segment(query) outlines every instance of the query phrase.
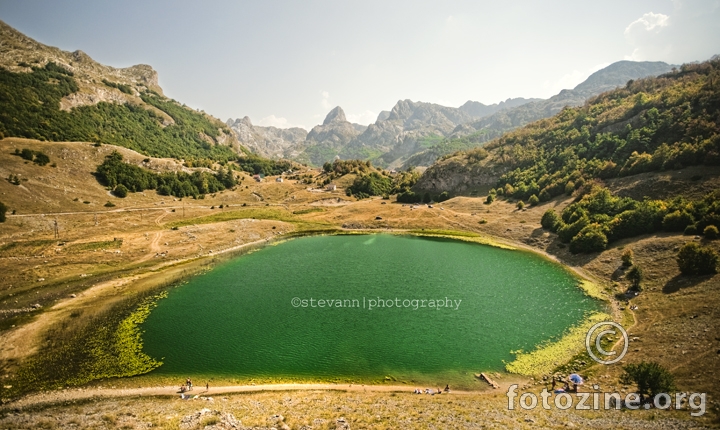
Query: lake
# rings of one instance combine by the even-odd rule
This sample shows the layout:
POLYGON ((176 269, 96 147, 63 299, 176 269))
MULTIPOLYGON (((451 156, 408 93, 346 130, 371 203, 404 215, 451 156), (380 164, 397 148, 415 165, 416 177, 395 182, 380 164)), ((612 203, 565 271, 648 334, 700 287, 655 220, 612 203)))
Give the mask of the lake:
POLYGON ((532 350, 537 344, 560 337, 567 328, 580 322, 587 313, 601 309, 601 304, 578 289, 578 279, 560 265, 534 254, 449 239, 379 234, 304 237, 269 246, 226 262, 174 289, 158 303, 143 325, 144 352, 164 362, 151 375, 205 378, 214 377, 244 381, 295 381, 328 380, 347 382, 376 382, 387 379, 405 382, 468 385, 474 372, 503 370, 505 361, 512 361, 515 350, 532 350))

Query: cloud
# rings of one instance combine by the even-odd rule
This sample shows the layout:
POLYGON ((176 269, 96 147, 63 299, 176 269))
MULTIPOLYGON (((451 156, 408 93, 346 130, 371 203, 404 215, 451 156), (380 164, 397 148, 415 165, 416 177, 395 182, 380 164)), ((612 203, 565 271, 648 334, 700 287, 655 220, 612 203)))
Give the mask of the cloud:
POLYGON ((347 120, 352 123, 356 123, 364 125, 374 123, 377 118, 377 113, 373 112, 369 110, 363 112, 358 114, 346 114, 347 120))
POLYGON ((257 124, 261 126, 270 126, 280 128, 289 128, 298 127, 306 129, 303 125, 295 124, 290 124, 286 118, 282 117, 277 117, 274 115, 270 115, 259 120, 257 124))
POLYGON ((333 107, 329 100, 330 97, 328 92, 326 91, 321 91, 322 100, 321 101, 321 106, 325 109, 329 109, 333 107))
POLYGON ((624 35, 627 42, 633 47, 633 51, 630 55, 626 55, 624 59, 637 61, 648 60, 657 60, 663 58, 667 58, 672 50, 671 36, 666 34, 673 23, 670 16, 658 13, 648 12, 641 17, 629 24, 624 31, 624 35))
POLYGON ((634 21, 625 29, 624 33, 625 37, 631 40, 639 35, 641 35, 646 32, 650 32, 654 31, 656 33, 662 30, 663 27, 667 27, 670 23, 670 17, 663 14, 656 14, 652 12, 648 12, 638 19, 634 21))

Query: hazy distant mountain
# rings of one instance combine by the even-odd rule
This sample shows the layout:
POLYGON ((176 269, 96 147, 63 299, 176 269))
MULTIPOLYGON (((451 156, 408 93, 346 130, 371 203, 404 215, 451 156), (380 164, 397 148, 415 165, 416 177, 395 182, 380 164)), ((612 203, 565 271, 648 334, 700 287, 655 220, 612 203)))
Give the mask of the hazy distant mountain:
POLYGON ((226 123, 236 135, 239 141, 241 142, 254 153, 267 157, 277 159, 293 159, 297 158, 304 148, 305 139, 308 133, 305 129, 297 127, 285 129, 274 127, 254 126, 248 116, 241 119, 228 119, 226 123))
POLYGON ((663 62, 644 62, 618 61, 592 74, 584 81, 571 90, 563 90, 558 94, 546 100, 539 100, 493 114, 470 124, 465 133, 471 133, 478 130, 499 131, 507 131, 540 119, 549 117, 557 113, 566 106, 580 106, 589 98, 624 85, 630 80, 663 74, 672 70, 673 66, 663 62))
POLYGON ((318 165, 336 158, 347 159, 355 158, 372 160, 375 165, 382 167, 428 166, 443 155, 481 145, 501 135, 505 132, 539 119, 550 117, 566 106, 581 106, 590 97, 626 84, 629 80, 666 73, 674 67, 662 62, 642 62, 620 61, 592 74, 589 78, 571 90, 564 90, 547 100, 517 98, 490 105, 470 100, 458 108, 442 106, 438 104, 401 100, 389 111, 381 111, 375 123, 365 126, 348 122, 342 109, 338 106, 329 112, 323 124, 315 127, 303 138, 301 129, 291 129, 292 133, 284 133, 273 127, 252 127, 234 122, 231 126, 238 134, 239 140, 259 154, 276 158, 283 157, 318 165))

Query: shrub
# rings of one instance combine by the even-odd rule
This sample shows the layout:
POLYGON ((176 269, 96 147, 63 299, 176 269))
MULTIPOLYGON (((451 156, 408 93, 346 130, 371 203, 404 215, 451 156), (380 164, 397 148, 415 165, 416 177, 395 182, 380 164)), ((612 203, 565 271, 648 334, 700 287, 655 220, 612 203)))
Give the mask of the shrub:
POLYGON ((545 189, 544 189, 540 192, 539 196, 539 200, 543 202, 549 201, 552 197, 549 192, 545 189))
POLYGON ((23 148, 20 153, 21 158, 25 159, 26 160, 32 161, 34 157, 34 152, 31 150, 27 148, 23 148))
POLYGON ((519 201, 518 201, 516 206, 518 210, 520 210, 524 209, 525 205, 525 203, 521 200, 519 201))
POLYGON ((495 200, 495 196, 493 194, 489 194, 486 199, 486 204, 491 204, 495 200))
POLYGON ((675 389, 673 375, 665 368, 655 362, 642 362, 635 364, 630 364, 623 367, 624 372, 619 379, 622 384, 635 384, 637 387, 637 392, 642 396, 648 396, 653 397, 657 394, 662 393, 669 393, 675 389))
POLYGON ((109 201, 108 201, 103 205, 106 207, 115 207, 116 205, 109 201))
POLYGON ((631 248, 626 248, 623 252, 621 258, 623 265, 623 266, 628 267, 633 265, 634 253, 631 248))
POLYGON ((572 253, 591 252, 602 252, 607 246, 608 240, 599 225, 595 224, 590 224, 585 227, 576 235, 571 240, 569 249, 572 253))
POLYGON ((707 225, 703 231, 703 234, 707 240, 714 240, 718 238, 719 232, 717 227, 713 225, 707 225))
POLYGON ((632 283, 632 289, 637 290, 637 291, 641 290, 641 283, 644 279, 644 274, 641 268, 637 266, 633 266, 628 272, 625 278, 632 283))
POLYGON ((122 184, 118 184, 115 188, 113 192, 114 195, 120 198, 124 198, 127 197, 128 193, 128 189, 122 184))
POLYGON ((533 194, 534 195, 531 195, 528 201, 528 203, 532 206, 534 206, 538 204, 539 203, 539 199, 537 195, 533 194))
POLYGON ((558 214, 556 213, 554 209, 550 208, 544 213, 541 219, 541 224, 544 229, 554 232, 557 232, 558 228, 562 225, 562 221, 558 214))
POLYGON ((50 160, 49 156, 41 152, 36 152, 35 155, 34 163, 39 164, 37 165, 43 166, 47 165, 50 161, 50 160))
POLYGON ((677 210, 664 216, 662 223, 663 229, 667 231, 683 231, 689 225, 693 224, 695 220, 694 220, 693 216, 686 211, 681 211, 677 210))
POLYGON ((6 213, 8 209, 6 205, 4 203, 0 202, 0 222, 5 222, 6 220, 6 213))
POLYGON ((565 224, 560 226, 557 232, 559 237, 561 241, 567 243, 585 227, 590 223, 588 216, 583 216, 574 222, 569 224, 565 224))
POLYGON ((678 253, 677 258, 677 263, 682 274, 687 275, 699 275, 716 273, 716 269, 718 261, 718 254, 713 250, 709 248, 700 246, 697 242, 689 242, 682 247, 678 253))
POLYGON ((693 224, 689 225, 684 229, 684 235, 696 235, 697 233, 697 227, 693 224))

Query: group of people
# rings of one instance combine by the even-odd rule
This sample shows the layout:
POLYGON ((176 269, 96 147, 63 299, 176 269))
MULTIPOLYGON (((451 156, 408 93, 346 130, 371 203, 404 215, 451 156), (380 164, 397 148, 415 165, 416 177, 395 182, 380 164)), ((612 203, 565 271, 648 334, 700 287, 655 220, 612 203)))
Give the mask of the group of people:
POLYGON ((449 385, 445 385, 447 386, 442 391, 439 387, 436 392, 431 389, 427 388, 424 390, 418 389, 416 389, 412 392, 415 394, 431 394, 429 395, 441 394, 442 392, 449 393, 450 389, 449 390, 449 385))
POLYGON ((554 376, 553 375, 551 387, 551 391, 554 393, 564 393, 562 392, 570 393, 577 393, 578 388, 578 384, 572 383, 572 387, 566 379, 563 384, 562 388, 556 388, 556 380, 554 376))
MULTIPOLYGON (((180 387, 180 392, 183 393, 187 391, 191 391, 193 388, 193 384, 190 378, 187 378, 185 384, 180 387)), ((206 391, 210 390, 209 389, 209 382, 206 382, 206 391)))

